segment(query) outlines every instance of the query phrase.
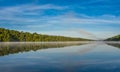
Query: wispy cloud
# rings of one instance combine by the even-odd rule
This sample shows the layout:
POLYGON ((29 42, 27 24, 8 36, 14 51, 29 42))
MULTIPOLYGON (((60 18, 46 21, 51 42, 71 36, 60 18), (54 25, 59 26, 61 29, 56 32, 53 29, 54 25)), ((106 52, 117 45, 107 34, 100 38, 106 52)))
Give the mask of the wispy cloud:
POLYGON ((50 4, 38 5, 30 4, 26 4, 28 5, 21 5, 15 6, 5 7, 1 7, 0 10, 1 8, 0 13, 0 18, 1 22, 0 23, 5 23, 10 22, 8 24, 12 23, 15 24, 19 23, 24 24, 32 24, 30 23, 35 24, 42 23, 42 21, 44 21, 44 17, 42 20, 42 16, 41 16, 44 12, 44 10, 51 10, 49 9, 56 10, 63 10, 67 8, 66 6, 59 6, 50 4))
POLYGON ((77 31, 77 32, 85 36, 88 36, 88 38, 97 39, 99 40, 99 38, 95 35, 94 34, 89 32, 85 30, 81 30, 83 29, 77 31))
POLYGON ((38 5, 30 4, 25 5, 14 6, 6 7, 2 7, 0 11, 0 16, 9 16, 22 15, 38 15, 42 14, 42 11, 45 10, 51 10, 49 9, 58 10, 63 10, 67 8, 67 6, 59 6, 50 4, 38 5))
MULTIPOLYGON (((93 33, 88 33, 88 31, 87 30, 83 28, 83 30, 79 30, 79 33, 74 32, 67 34, 69 32, 61 32, 57 31, 57 28, 58 29, 63 30, 67 30, 72 28, 76 28, 77 30, 77 26, 79 27, 83 25, 85 26, 89 25, 93 26, 91 25, 120 25, 120 17, 119 15, 111 14, 92 15, 91 15, 83 13, 79 13, 75 11, 70 7, 72 6, 62 6, 51 4, 38 5, 36 4, 27 4, 23 5, 13 6, 5 7, 1 7, 0 10, 0 27, 9 27, 10 26, 11 28, 19 26, 17 27, 21 28, 22 26, 22 29, 29 29, 30 31, 37 30, 35 31, 41 30, 43 30, 42 31, 46 29, 51 30, 48 32, 45 32, 49 34, 51 33, 49 32, 56 29, 56 31, 57 32, 52 32, 51 34, 55 34, 59 33, 60 35, 73 36, 73 35, 79 37, 80 34, 83 34, 83 37, 88 35, 88 38, 97 38, 96 35, 92 34, 93 33), (51 16, 49 12, 55 13, 51 16), (56 14, 57 12, 57 16, 56 14), (6 25, 7 23, 7 26, 6 25)), ((99 1, 101 2, 101 0, 93 0, 90 2, 88 2, 88 4, 95 3, 99 1)), ((84 6, 84 2, 83 1, 83 6, 80 7, 83 8, 88 8, 88 6, 84 6)), ((110 34, 110 36, 114 34, 107 32, 106 33, 110 34)), ((78 7, 77 9, 79 9, 78 7)), ((114 28, 113 26, 112 28, 114 28)), ((104 29, 105 31, 105 28, 104 29)))
POLYGON ((4 23, 4 24, 8 23, 8 25, 11 24, 13 24, 14 27, 14 24, 19 24, 23 25, 24 23, 24 28, 28 28, 33 29, 38 28, 53 27, 53 28, 58 26, 61 27, 59 26, 66 28, 64 27, 69 27, 71 25, 75 25, 73 26, 80 25, 78 26, 83 25, 95 25, 95 24, 99 25, 104 24, 102 25, 109 24, 107 25, 112 24, 114 25, 115 24, 119 25, 120 23, 120 16, 111 15, 105 14, 107 15, 95 16, 90 16, 83 14, 77 14, 73 12, 68 12, 62 15, 52 16, 48 16, 44 15, 46 16, 41 16, 41 15, 38 17, 35 16, 35 17, 28 16, 30 17, 19 16, 9 15, 6 17, 6 15, 4 16, 3 17, 0 13, 0 18, 1 22, 0 23, 4 23))
POLYGON ((6 20, 18 23, 19 22, 24 22, 24 24, 27 23, 40 23, 42 21, 46 21, 43 23, 48 24, 46 23, 51 24, 120 24, 120 16, 118 16, 106 14, 99 16, 89 16, 84 14, 80 14, 74 15, 74 11, 73 13, 70 13, 68 12, 63 15, 53 16, 42 16, 43 10, 47 10, 51 9, 58 10, 63 10, 69 8, 68 6, 58 6, 51 4, 40 5, 28 4, 29 5, 24 5, 9 7, 5 7, 1 8, 0 13, 0 20, 6 20), (25 15, 28 15, 28 17, 25 17, 25 15), (34 15, 31 17, 29 16, 34 15), (32 18, 33 17, 35 18, 32 18))
POLYGON ((64 14, 66 15, 61 15, 53 17, 49 17, 47 18, 46 16, 46 19, 49 19, 45 21, 50 24, 64 24, 62 25, 66 24, 70 24, 68 25, 73 24, 80 24, 78 25, 85 24, 120 24, 120 17, 119 17, 112 15, 108 15, 96 16, 98 17, 92 16, 82 15, 82 14, 77 16, 73 15, 68 15, 64 14))

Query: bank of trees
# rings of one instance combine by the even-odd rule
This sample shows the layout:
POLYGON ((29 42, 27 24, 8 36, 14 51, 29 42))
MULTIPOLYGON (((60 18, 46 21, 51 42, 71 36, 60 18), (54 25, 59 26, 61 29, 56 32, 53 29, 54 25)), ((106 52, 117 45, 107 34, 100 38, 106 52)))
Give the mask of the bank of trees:
POLYGON ((119 35, 106 39, 106 41, 120 41, 120 35, 119 35))
POLYGON ((55 36, 45 35, 34 33, 25 32, 21 31, 22 32, 19 31, 6 29, 4 28, 0 28, 0 42, 14 41, 29 41, 33 42, 44 41, 83 41, 88 39, 79 38, 75 38, 60 36, 55 36))

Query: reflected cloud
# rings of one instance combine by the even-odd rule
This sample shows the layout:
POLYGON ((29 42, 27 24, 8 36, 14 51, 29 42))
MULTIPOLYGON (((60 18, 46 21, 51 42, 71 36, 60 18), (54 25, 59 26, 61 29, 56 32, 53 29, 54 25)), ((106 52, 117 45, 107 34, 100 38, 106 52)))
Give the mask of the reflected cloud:
POLYGON ((90 44, 90 45, 85 48, 84 47, 81 51, 80 49, 78 53, 80 54, 84 54, 94 49, 95 48, 97 48, 95 47, 99 45, 97 44, 90 44))

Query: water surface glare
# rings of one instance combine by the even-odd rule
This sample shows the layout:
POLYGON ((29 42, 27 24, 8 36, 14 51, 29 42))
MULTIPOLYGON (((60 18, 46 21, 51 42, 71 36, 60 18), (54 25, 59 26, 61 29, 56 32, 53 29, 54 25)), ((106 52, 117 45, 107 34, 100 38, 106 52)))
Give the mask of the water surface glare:
POLYGON ((0 46, 0 72, 120 72, 120 42, 8 42, 2 43, 1 41, 0 46))

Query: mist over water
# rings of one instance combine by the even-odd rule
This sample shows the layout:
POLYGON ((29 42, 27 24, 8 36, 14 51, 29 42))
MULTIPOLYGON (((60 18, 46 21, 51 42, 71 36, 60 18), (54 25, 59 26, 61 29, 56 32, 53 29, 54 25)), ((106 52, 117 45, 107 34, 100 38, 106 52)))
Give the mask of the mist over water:
POLYGON ((98 41, 90 41, 84 42, 86 41, 81 42, 77 41, 79 42, 6 42, 0 43, 0 72, 119 72, 120 70, 120 42, 116 42, 98 41))

